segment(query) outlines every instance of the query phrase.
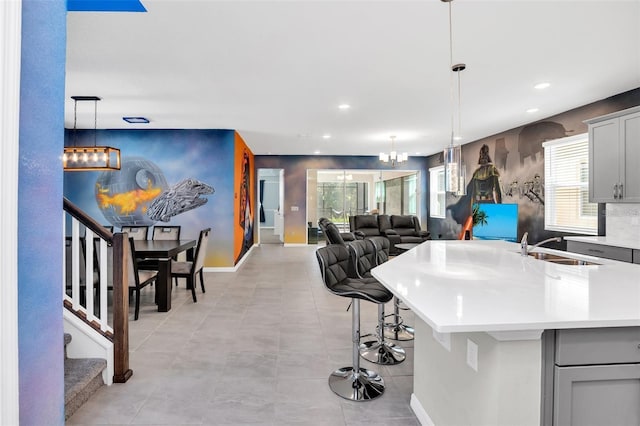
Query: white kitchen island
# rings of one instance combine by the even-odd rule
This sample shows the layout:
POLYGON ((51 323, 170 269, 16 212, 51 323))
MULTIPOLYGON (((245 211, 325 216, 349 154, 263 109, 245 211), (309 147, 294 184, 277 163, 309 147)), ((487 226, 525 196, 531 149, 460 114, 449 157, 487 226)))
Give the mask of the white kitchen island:
POLYGON ((405 303, 415 314, 414 390, 411 405, 422 424, 449 425, 537 425, 548 422, 541 411, 543 402, 541 378, 544 373, 542 331, 551 330, 640 326, 640 266, 620 262, 539 248, 535 251, 559 254, 597 263, 589 265, 564 265, 521 256, 519 244, 497 241, 441 241, 426 242, 374 269, 372 274, 405 303))

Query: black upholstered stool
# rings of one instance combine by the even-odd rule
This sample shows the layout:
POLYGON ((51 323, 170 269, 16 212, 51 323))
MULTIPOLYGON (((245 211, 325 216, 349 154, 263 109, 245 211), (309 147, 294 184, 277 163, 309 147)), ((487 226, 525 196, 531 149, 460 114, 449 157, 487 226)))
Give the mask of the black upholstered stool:
MULTIPOLYGON (((389 339, 401 341, 408 341, 414 339, 414 331, 413 327, 405 324, 403 319, 400 315, 400 310, 409 310, 405 307, 401 307, 401 300, 396 296, 394 296, 394 312, 386 317, 393 317, 393 322, 388 323, 384 323, 384 337, 389 339)), ((376 239, 371 240, 375 247, 377 255, 376 260, 376 266, 386 262, 389 258, 389 243, 383 239, 376 239)))
POLYGON ((350 278, 348 274, 350 258, 350 253, 345 246, 335 244, 319 248, 316 253, 325 286, 331 293, 352 299, 352 340, 353 344, 352 359, 352 366, 341 368, 333 372, 330 376, 328 382, 332 391, 343 398, 355 401, 370 400, 380 396, 384 391, 384 381, 377 373, 360 367, 359 359, 360 325, 360 299, 379 304, 384 304, 392 299, 392 294, 383 286, 373 278, 350 278))
MULTIPOLYGON (((378 321, 375 334, 376 340, 368 341, 360 344, 359 352, 362 357, 371 362, 384 365, 392 365, 400 363, 406 359, 406 354, 403 348, 396 344, 385 340, 384 331, 384 326, 385 314, 384 303, 378 303, 378 321)), ((350 264, 355 270, 355 275, 351 274, 350 275, 365 279, 374 279, 369 271, 376 266, 378 255, 376 245, 372 239, 362 240, 352 241, 347 244, 352 257, 350 264)), ((376 237, 383 241, 384 237, 376 237)))

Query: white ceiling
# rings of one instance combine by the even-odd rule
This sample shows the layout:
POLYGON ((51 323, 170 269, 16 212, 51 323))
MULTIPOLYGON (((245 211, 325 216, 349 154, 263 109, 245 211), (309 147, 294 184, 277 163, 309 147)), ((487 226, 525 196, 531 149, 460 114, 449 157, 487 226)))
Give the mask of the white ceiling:
MULTIPOLYGON (((328 0, 268 1, 142 0, 149 13, 69 12, 66 87, 66 127, 73 128, 73 95, 96 95, 104 98, 98 105, 98 128, 159 128, 236 129, 255 154, 375 155, 390 148, 390 135, 397 135, 397 149, 413 155, 428 155, 439 151, 450 142, 452 109, 448 19, 448 4, 437 0, 404 1, 328 0), (122 116, 146 116, 150 124, 126 124, 122 116), (343 112, 336 107, 345 102, 352 108, 343 112)), ((640 0, 536 0, 457 0, 451 3, 453 26, 453 62, 465 62, 468 69, 461 73, 461 134, 462 144, 534 121, 640 86, 640 0), (543 80, 552 84, 547 90, 537 90, 532 87, 543 80), (524 112, 535 106, 539 112, 524 112)), ((79 103, 77 128, 93 128, 93 104, 79 103)), ((457 117, 455 95, 453 116, 457 117)))

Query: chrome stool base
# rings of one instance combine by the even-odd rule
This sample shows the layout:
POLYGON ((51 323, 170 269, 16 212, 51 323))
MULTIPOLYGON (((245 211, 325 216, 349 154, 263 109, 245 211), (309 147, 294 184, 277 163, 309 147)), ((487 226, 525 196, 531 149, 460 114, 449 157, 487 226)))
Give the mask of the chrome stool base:
POLYGON ((406 353, 403 348, 391 342, 381 341, 376 340, 374 341, 370 341, 360 344, 359 352, 364 359, 373 363, 384 365, 393 365, 398 364, 404 361, 406 357, 406 353))
POLYGON ((393 317, 394 323, 384 323, 384 337, 394 340, 401 341, 406 341, 413 340, 415 332, 413 327, 403 323, 403 320, 399 313, 400 310, 409 310, 409 308, 404 307, 400 307, 401 300, 396 296, 394 296, 394 313, 388 316, 393 317))
POLYGON ((384 329, 384 334, 385 338, 400 341, 409 341, 414 339, 415 332, 413 327, 408 325, 400 324, 386 323, 384 329))
POLYGON ((329 386, 334 393, 343 398, 353 401, 363 401, 375 399, 383 394, 385 386, 382 377, 373 371, 360 368, 358 374, 354 373, 353 367, 345 367, 335 371, 330 375, 328 380, 329 386))

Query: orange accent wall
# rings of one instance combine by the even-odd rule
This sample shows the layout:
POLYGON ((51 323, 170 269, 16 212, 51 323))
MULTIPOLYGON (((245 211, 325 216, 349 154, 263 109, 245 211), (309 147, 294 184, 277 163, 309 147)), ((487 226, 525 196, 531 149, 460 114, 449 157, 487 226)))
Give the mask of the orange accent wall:
POLYGON ((253 244, 255 239, 254 230, 254 222, 256 207, 256 199, 255 164, 254 155, 238 133, 234 131, 235 135, 234 156, 234 222, 234 265, 239 261, 253 244))

